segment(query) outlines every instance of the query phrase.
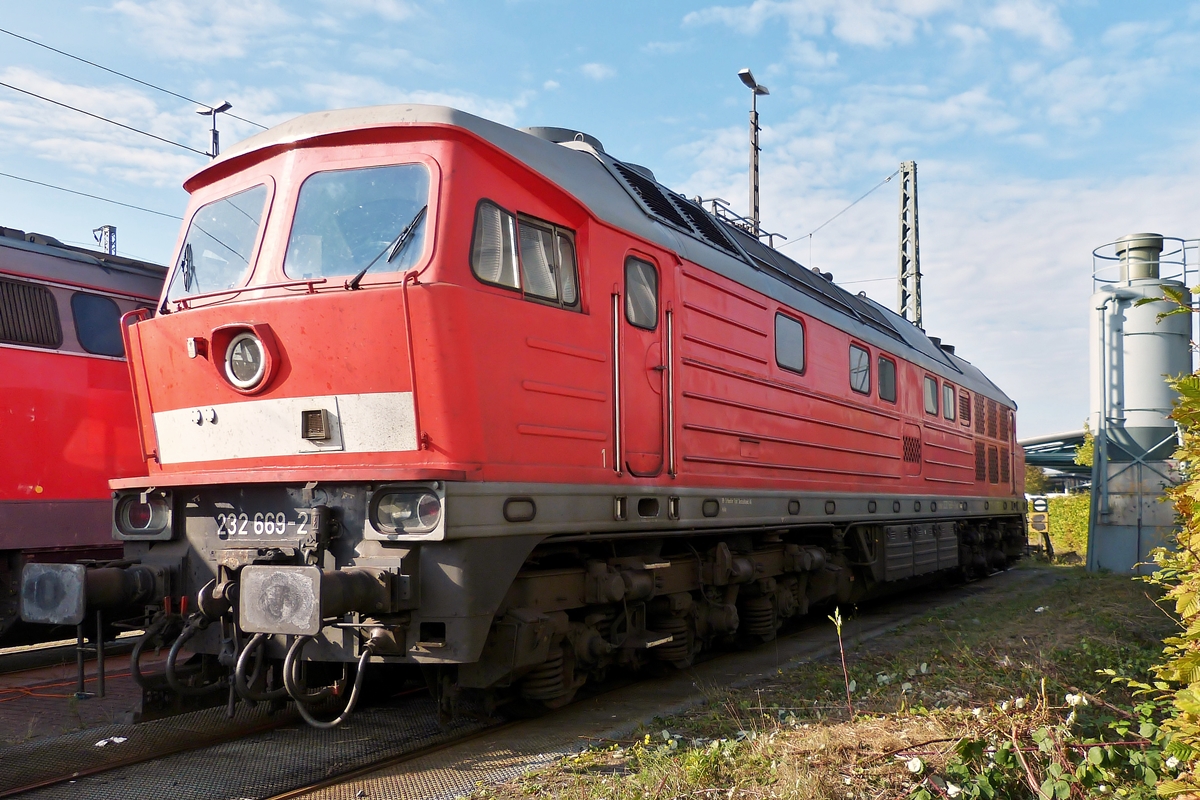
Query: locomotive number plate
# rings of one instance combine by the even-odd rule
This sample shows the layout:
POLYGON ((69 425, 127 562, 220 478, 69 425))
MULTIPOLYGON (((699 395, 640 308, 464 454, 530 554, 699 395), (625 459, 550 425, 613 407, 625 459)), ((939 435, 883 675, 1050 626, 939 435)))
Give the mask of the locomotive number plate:
POLYGON ((247 538, 304 540, 312 531, 312 511, 307 509, 297 509, 290 512, 257 512, 252 514, 235 509, 215 515, 218 539, 233 540, 247 538))

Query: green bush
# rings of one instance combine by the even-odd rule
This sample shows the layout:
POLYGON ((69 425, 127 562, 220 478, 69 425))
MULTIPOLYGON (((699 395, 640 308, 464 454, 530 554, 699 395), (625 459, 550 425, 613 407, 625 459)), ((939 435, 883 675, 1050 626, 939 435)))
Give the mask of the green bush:
POLYGON ((1090 493, 1085 493, 1060 497, 1049 498, 1049 532, 1056 556, 1073 551, 1083 557, 1086 553, 1088 536, 1090 493))

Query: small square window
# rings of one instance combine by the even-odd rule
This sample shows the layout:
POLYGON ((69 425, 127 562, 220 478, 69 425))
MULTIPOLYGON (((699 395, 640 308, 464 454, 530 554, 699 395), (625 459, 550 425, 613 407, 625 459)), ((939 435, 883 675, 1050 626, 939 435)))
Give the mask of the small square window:
POLYGON ((938 385, 936 379, 927 375, 924 379, 924 406, 926 413, 937 416, 939 408, 938 385))
POLYGON ((942 389, 942 397, 943 415, 945 419, 952 421, 955 419, 955 399, 956 393, 954 387, 949 384, 943 384, 942 389))
POLYGON ((628 258, 625 267, 625 280, 626 288, 625 311, 628 322, 637 327, 652 330, 657 326, 657 272, 655 267, 649 263, 636 258, 628 258))
POLYGON ((870 391, 870 356, 868 351, 855 345, 851 345, 849 354, 850 366, 850 385, 853 391, 867 395, 870 391))
POLYGON ((775 347, 777 364, 784 369, 803 374, 805 367, 805 333, 803 325, 799 322, 782 314, 777 314, 775 320, 775 347))
POLYGON ((878 362, 878 389, 880 398, 890 402, 895 402, 897 397, 896 382, 896 363, 891 359, 880 355, 878 362))

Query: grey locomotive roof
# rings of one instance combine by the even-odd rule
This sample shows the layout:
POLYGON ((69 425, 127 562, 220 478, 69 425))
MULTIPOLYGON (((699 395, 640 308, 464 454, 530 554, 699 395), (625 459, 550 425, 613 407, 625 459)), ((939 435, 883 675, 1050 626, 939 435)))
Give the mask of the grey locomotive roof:
MULTIPOLYGON (((881 349, 894 352, 932 372, 1015 407, 1015 403, 978 370, 963 359, 945 352, 911 323, 869 299, 849 293, 739 229, 701 211, 704 216, 716 223, 730 247, 720 248, 693 232, 686 222, 674 227, 655 215, 630 181, 640 182, 637 176, 629 177, 627 166, 598 149, 593 138, 561 144, 451 108, 414 104, 323 111, 303 115, 235 144, 209 165, 188 179, 189 184, 209 169, 265 148, 353 130, 413 125, 443 125, 465 129, 532 168, 576 198, 598 218, 659 245, 813 317, 824 320, 881 349)), ((691 202, 650 180, 657 189, 671 197, 667 204, 680 207, 691 202)), ((635 168, 643 181, 650 179, 635 168)), ((695 205, 685 213, 695 214, 695 205)))
POLYGON ((49 237, 3 228, 0 237, 0 270, 10 273, 69 283, 82 283, 98 288, 145 297, 158 297, 166 272, 166 267, 152 263, 69 246, 49 237))

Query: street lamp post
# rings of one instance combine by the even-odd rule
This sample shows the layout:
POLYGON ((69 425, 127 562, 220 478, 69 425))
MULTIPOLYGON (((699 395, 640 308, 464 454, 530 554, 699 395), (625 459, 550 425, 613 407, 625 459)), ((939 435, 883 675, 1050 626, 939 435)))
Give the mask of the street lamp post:
POLYGON ((739 71, 738 75, 741 80, 752 92, 752 106, 750 114, 750 206, 753 231, 757 237, 760 233, 759 150, 759 135, 760 129, 756 104, 757 96, 770 94, 767 87, 757 83, 749 67, 739 71))
POLYGON ((217 114, 232 110, 232 106, 227 100, 218 106, 209 108, 200 108, 196 113, 203 116, 211 116, 211 148, 210 157, 215 159, 219 154, 219 135, 216 123, 217 114))

